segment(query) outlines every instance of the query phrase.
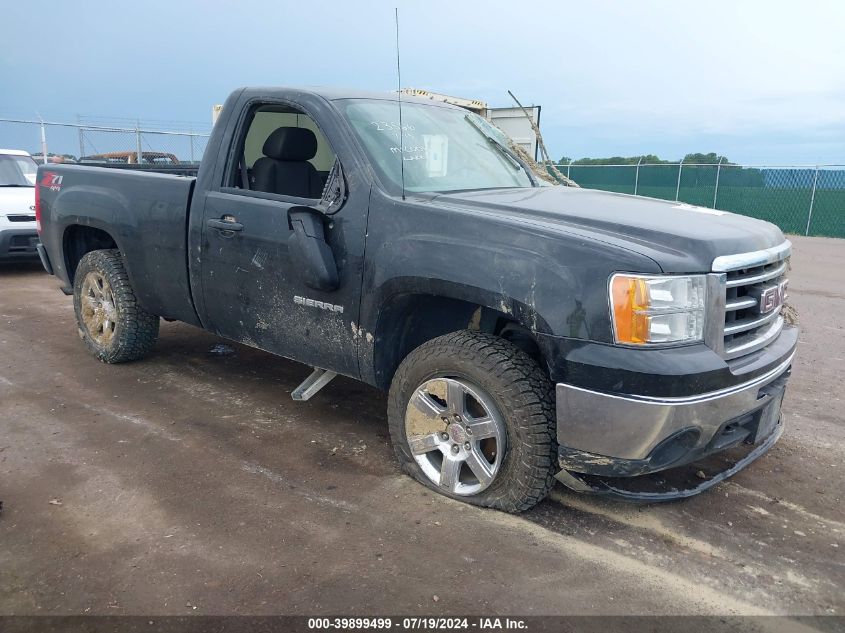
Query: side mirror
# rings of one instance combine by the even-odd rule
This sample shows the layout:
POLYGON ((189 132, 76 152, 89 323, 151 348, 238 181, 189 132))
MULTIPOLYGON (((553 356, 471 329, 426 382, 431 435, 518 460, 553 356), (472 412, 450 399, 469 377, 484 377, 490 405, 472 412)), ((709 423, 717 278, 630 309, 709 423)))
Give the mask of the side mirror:
POLYGON ((318 210, 305 207, 290 207, 289 212, 289 224, 293 232, 289 239, 289 251, 293 262, 298 268, 305 284, 311 288, 323 291, 331 291, 337 289, 339 282, 337 267, 332 251, 325 239, 324 214, 318 210))

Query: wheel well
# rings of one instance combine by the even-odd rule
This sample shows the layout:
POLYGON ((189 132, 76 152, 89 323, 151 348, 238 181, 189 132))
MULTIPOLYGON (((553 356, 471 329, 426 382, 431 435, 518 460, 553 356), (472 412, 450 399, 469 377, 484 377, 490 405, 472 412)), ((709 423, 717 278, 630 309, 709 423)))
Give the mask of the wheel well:
POLYGON ((387 389, 398 366, 410 352, 427 341, 445 334, 464 329, 476 330, 497 335, 511 342, 534 358, 541 366, 545 366, 539 346, 534 336, 529 329, 514 320, 513 316, 470 302, 451 298, 428 295, 403 295, 392 302, 380 315, 376 335, 379 344, 376 348, 374 363, 375 378, 379 387, 387 389))
POLYGON ((79 262, 86 253, 96 250, 117 248, 116 242, 108 233, 100 229, 79 225, 73 225, 67 228, 64 237, 64 255, 69 281, 73 285, 76 269, 79 262))

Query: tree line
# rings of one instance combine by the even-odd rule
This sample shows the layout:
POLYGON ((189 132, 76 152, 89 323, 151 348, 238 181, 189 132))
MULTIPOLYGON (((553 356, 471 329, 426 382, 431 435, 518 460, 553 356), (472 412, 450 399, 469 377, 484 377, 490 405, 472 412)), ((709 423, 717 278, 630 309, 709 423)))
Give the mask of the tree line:
MULTIPOLYGON (((636 165, 639 161, 643 164, 677 164, 679 160, 664 160, 653 154, 628 157, 616 156, 605 158, 583 158, 574 160, 569 157, 562 157, 558 162, 559 165, 607 165, 636 165)), ((685 155, 683 159, 683 163, 698 164, 718 164, 721 158, 722 165, 732 165, 736 164, 730 161, 726 157, 720 156, 713 152, 707 153, 690 153, 685 155)))

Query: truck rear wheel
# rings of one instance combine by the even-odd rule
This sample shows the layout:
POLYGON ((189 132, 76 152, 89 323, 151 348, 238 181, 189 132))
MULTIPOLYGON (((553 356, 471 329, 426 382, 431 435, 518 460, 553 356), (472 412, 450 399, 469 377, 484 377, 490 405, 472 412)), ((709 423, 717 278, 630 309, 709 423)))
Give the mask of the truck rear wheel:
POLYGON ((513 344, 492 335, 469 331, 460 331, 433 339, 411 352, 401 364, 391 383, 388 405, 389 427, 396 454, 404 471, 428 487, 444 495, 477 505, 519 513, 532 507, 547 495, 554 482, 556 444, 554 432, 554 399, 552 383, 537 362, 513 344))
POLYGON ((139 359, 147 355, 157 340, 159 329, 159 318, 145 311, 138 303, 125 271, 120 254, 117 250, 95 250, 84 255, 77 266, 74 282, 74 308, 80 336, 92 354, 102 361, 108 363, 120 363, 139 359))

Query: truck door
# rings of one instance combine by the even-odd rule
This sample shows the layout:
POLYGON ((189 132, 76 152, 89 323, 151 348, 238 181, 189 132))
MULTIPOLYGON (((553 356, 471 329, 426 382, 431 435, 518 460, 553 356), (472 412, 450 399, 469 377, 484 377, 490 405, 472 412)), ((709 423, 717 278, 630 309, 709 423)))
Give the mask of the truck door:
POLYGON ((325 134, 306 110, 289 102, 254 103, 232 138, 229 165, 219 186, 207 188, 204 194, 200 264, 201 268, 203 321, 207 328, 225 337, 308 364, 357 377, 358 316, 369 187, 349 187, 340 208, 331 215, 316 213, 338 273, 333 287, 315 288, 306 260, 297 245, 290 217, 290 210, 319 207, 325 183, 339 158, 325 134))

